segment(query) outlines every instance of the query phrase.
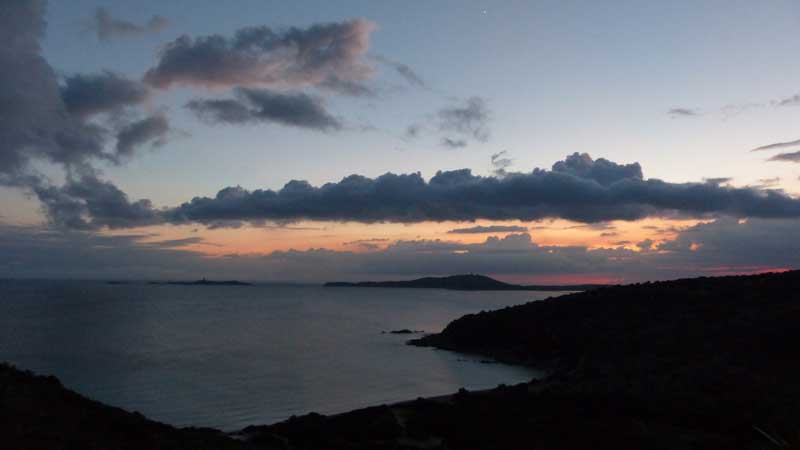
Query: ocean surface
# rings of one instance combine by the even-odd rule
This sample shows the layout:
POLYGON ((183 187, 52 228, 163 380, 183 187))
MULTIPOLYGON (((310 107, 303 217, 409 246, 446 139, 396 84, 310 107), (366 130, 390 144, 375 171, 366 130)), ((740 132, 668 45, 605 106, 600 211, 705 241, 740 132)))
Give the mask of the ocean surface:
POLYGON ((436 290, 264 285, 248 286, 185 286, 136 284, 112 285, 103 282, 71 281, 0 281, 0 359, 40 374, 57 375, 65 386, 91 398, 178 426, 209 426, 231 431, 253 424, 271 423, 313 411, 325 414, 347 411, 356 408, 454 392, 460 388, 479 389, 526 381, 541 374, 528 369, 500 364, 487 364, 479 357, 404 345, 409 336, 381 332, 405 328, 435 333, 462 315, 541 299, 561 293, 531 292, 465 292, 436 290))

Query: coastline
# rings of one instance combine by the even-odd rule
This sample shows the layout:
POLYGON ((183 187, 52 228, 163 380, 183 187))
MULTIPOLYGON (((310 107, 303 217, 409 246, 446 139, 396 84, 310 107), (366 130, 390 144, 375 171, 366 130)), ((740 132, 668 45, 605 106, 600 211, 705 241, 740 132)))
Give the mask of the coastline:
POLYGON ((768 436, 795 444, 796 418, 800 416, 800 391, 795 382, 800 371, 793 343, 800 341, 800 271, 741 277, 703 278, 605 288, 462 317, 451 322, 441 333, 425 336, 410 343, 457 351, 552 371, 546 379, 474 392, 463 390, 453 394, 381 405, 328 416, 312 413, 269 425, 254 426, 226 435, 214 429, 179 429, 145 419, 141 415, 102 405, 66 390, 51 377, 37 377, 2 366, 2 398, 7 420, 16 420, 10 442, 19 442, 18 448, 32 448, 31 442, 43 442, 35 448, 62 448, 60 439, 85 439, 84 448, 157 448, 236 448, 289 449, 502 448, 583 448, 596 447, 670 449, 769 448, 768 436), (23 392, 37 401, 24 400, 13 392, 23 392), (107 444, 122 439, 113 447, 107 444))

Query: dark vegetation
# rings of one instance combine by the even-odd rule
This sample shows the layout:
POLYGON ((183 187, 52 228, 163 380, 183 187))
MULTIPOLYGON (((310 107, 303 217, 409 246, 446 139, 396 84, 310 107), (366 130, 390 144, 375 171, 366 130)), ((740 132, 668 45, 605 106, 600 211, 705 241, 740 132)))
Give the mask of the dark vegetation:
POLYGON ((266 449, 575 449, 598 448, 631 449, 762 449, 797 448, 800 436, 800 361, 797 357, 800 328, 800 271, 742 277, 705 278, 604 288, 495 311, 466 316, 451 323, 442 333, 417 339, 414 344, 481 354, 495 359, 550 369, 548 379, 479 392, 461 391, 453 395, 368 408, 338 415, 324 416, 313 413, 268 426, 247 427, 238 434, 247 444, 224 438, 212 430, 179 430, 93 402, 61 388, 53 378, 36 377, 5 367, 0 370, 0 423, 8 448, 242 448, 246 445, 266 449))
POLYGON ((486 276, 473 274, 466 275, 456 275, 444 277, 428 277, 405 281, 348 282, 331 282, 325 283, 325 287, 370 287, 393 288, 426 288, 460 290, 487 290, 491 291, 512 290, 551 291, 582 291, 596 288, 602 286, 589 284, 579 285, 518 285, 502 282, 486 276))
POLYGON ((148 449, 169 450, 176 449, 220 450, 249 448, 216 430, 195 428, 179 429, 149 420, 139 414, 129 412, 93 401, 64 388, 55 377, 37 376, 0 363, 0 449, 27 450, 73 449, 90 450, 110 449, 121 450, 137 450, 148 449))

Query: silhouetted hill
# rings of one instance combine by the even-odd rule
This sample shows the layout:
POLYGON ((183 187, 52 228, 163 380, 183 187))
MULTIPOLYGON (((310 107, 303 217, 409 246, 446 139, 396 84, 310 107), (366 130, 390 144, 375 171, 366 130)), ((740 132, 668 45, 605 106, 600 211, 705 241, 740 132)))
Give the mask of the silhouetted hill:
POLYGON ((64 388, 55 377, 37 376, 0 363, 0 448, 19 450, 80 449, 85 450, 127 450, 158 449, 162 450, 197 449, 220 450, 253 448, 234 440, 215 430, 191 428, 181 429, 149 420, 139 414, 131 413, 93 401, 64 388))
POLYGON ((483 275, 469 274, 467 275, 456 275, 444 277, 428 277, 404 281, 376 281, 354 282, 331 282, 325 283, 325 287, 369 287, 392 288, 426 288, 460 290, 490 290, 494 291, 509 290, 554 291, 581 291, 599 287, 602 285, 591 285, 587 284, 581 285, 518 285, 506 283, 483 275))
POLYGON ((481 354, 507 361, 549 368, 552 374, 544 380, 482 392, 461 392, 453 396, 365 409, 337 416, 308 415, 267 427, 253 427, 245 430, 254 440, 281 435, 296 449, 392 449, 396 448, 469 449, 575 449, 598 448, 633 449, 741 449, 796 448, 800 442, 800 383, 800 359, 796 355, 800 336, 800 272, 739 277, 703 278, 603 288, 456 319, 442 333, 415 340, 416 344, 481 354))

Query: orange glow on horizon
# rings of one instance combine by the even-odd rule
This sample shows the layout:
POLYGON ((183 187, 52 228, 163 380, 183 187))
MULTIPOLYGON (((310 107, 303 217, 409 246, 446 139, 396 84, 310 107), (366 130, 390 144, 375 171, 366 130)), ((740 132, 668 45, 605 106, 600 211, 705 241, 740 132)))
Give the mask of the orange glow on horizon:
POLYGON ((558 219, 535 222, 506 221, 500 222, 485 221, 465 222, 426 222, 414 224, 380 223, 375 224, 316 222, 304 222, 283 226, 243 226, 239 228, 225 228, 211 229, 196 225, 164 226, 147 227, 124 232, 108 232, 117 235, 140 235, 142 243, 156 243, 176 240, 176 245, 172 248, 200 253, 209 256, 221 256, 233 254, 267 254, 277 251, 297 250, 302 251, 314 248, 361 253, 382 250, 399 241, 435 240, 466 244, 482 244, 490 237, 504 238, 512 234, 528 233, 536 245, 548 247, 579 246, 591 249, 622 247, 639 252, 637 244, 648 239, 657 244, 675 237, 680 230, 704 222, 697 220, 646 219, 634 222, 617 221, 601 224, 582 224, 558 219), (451 233, 452 229, 497 226, 515 227, 516 231, 477 233, 451 233), (196 238, 198 242, 180 242, 196 238))

